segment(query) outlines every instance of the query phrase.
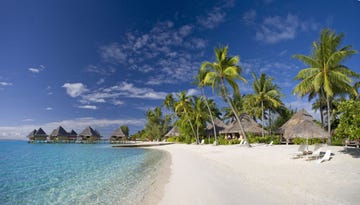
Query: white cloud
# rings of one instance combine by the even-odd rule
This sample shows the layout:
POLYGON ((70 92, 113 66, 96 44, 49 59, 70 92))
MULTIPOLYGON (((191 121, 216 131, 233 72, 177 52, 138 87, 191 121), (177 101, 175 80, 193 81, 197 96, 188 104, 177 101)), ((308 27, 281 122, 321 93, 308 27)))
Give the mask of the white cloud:
POLYGON ((202 26, 208 29, 212 29, 216 27, 225 20, 226 13, 219 7, 215 7, 204 16, 201 16, 197 17, 197 22, 202 26))
POLYGON ((188 90, 186 94, 186 95, 191 96, 195 96, 200 94, 199 90, 198 89, 194 89, 192 88, 188 90))
POLYGON ((54 109, 51 107, 46 107, 45 110, 50 111, 54 109))
POLYGON ((164 99, 167 94, 166 92, 157 92, 150 88, 143 88, 135 87, 132 83, 122 82, 120 84, 103 90, 104 92, 113 93, 118 94, 116 95, 132 98, 151 99, 153 100, 164 99))
POLYGON ((33 122, 34 120, 35 119, 28 118, 23 120, 25 122, 33 122))
POLYGON ((269 17, 265 18, 256 33, 256 39, 270 44, 276 43, 285 40, 294 39, 296 35, 296 31, 299 25, 299 20, 297 16, 290 14, 288 14, 286 18, 283 18, 279 16, 269 17))
POLYGON ((96 110, 97 108, 97 106, 91 105, 81 105, 83 106, 79 106, 77 107, 83 109, 87 109, 96 110))
POLYGON ((45 69, 45 66, 43 65, 38 66, 40 67, 34 67, 28 68, 29 71, 36 74, 37 73, 39 73, 45 69))
POLYGON ((102 78, 100 79, 95 83, 98 85, 100 85, 104 83, 106 81, 104 80, 106 79, 102 78))
POLYGON ((13 84, 9 82, 0 82, 0 86, 12 86, 13 84))
POLYGON ((98 119, 89 117, 87 118, 82 118, 66 120, 46 123, 44 124, 38 124, 15 126, 0 126, 0 139, 9 139, 26 140, 26 137, 31 131, 40 127, 44 129, 45 132, 49 134, 54 129, 60 125, 64 127, 65 129, 69 131, 73 129, 79 133, 87 126, 91 126, 96 129, 104 129, 108 128, 113 129, 112 127, 122 125, 127 125, 132 126, 143 127, 146 121, 145 119, 98 119))
POLYGON ((117 100, 113 100, 112 103, 114 105, 119 105, 117 106, 122 105, 126 103, 123 101, 117 100))
POLYGON ((298 31, 302 31, 317 30, 319 26, 317 23, 311 22, 307 22, 299 20, 298 16, 289 13, 286 17, 276 16, 271 16, 267 17, 261 22, 259 27, 258 27, 256 32, 255 39, 269 44, 274 44, 283 41, 294 39, 296 36, 298 31))
POLYGON ((66 88, 66 90, 67 94, 71 96, 72 97, 76 97, 82 94, 87 91, 89 90, 85 88, 87 87, 81 83, 65 83, 62 87, 66 88))
POLYGON ((94 73, 99 74, 105 76, 110 75, 116 72, 116 68, 112 67, 114 66, 108 65, 88 65, 85 69, 86 72, 94 73))
POLYGON ((253 9, 250 10, 244 13, 243 17, 242 18, 245 23, 249 25, 251 25, 255 23, 256 18, 257 14, 255 10, 253 9))

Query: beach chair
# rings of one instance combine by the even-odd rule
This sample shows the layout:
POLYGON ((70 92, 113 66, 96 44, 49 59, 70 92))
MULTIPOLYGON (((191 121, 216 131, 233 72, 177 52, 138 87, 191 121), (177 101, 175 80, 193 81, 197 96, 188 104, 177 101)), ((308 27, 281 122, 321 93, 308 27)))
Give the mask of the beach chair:
POLYGON ((203 139, 202 139, 200 144, 203 145, 205 144, 205 140, 203 139))
POLYGON ((320 158, 322 150, 321 151, 321 147, 317 149, 313 151, 313 153, 305 160, 314 160, 320 158))
POLYGON ((305 150, 307 145, 305 144, 301 144, 298 149, 297 153, 293 156, 293 159, 297 159, 302 157, 303 155, 304 157, 305 150))
POLYGON ((267 146, 272 146, 273 145, 273 141, 272 141, 268 144, 265 145, 267 146))
POLYGON ((243 139, 241 139, 239 145, 242 145, 243 144, 245 140, 243 139))
POLYGON ((325 153, 325 154, 321 159, 317 160, 317 163, 322 163, 322 162, 330 160, 331 156, 331 150, 327 150, 325 153))

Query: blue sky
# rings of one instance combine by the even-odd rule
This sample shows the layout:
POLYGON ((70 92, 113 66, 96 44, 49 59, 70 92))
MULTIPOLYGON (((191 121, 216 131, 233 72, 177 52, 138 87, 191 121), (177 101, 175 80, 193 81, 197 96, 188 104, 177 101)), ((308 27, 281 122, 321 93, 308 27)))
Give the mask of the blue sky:
MULTIPOLYGON (((318 39, 321 28, 330 28, 345 34, 343 45, 351 44, 354 49, 360 50, 359 36, 360 2, 356 0, 283 1, 277 0, 231 1, 188 0, 178 1, 152 0, 86 1, 22 1, 2 0, 0 4, 0 117, 0 139, 22 139, 33 129, 41 126, 48 132, 62 124, 67 130, 74 129, 79 132, 86 126, 90 125, 96 128, 106 137, 117 127, 125 124, 129 126, 131 133, 143 128, 145 121, 145 110, 161 105, 164 95, 184 90, 191 94, 197 94, 196 86, 191 83, 202 61, 214 61, 213 48, 220 45, 229 45, 230 55, 239 55, 244 77, 250 80, 248 84, 239 83, 241 92, 245 94, 251 92, 251 72, 264 72, 273 77, 285 95, 283 101, 294 108, 306 108, 309 112, 311 107, 306 98, 302 99, 292 95, 292 91, 297 82, 293 80, 298 71, 306 66, 291 57, 294 54, 310 54, 312 42, 318 39)), ((360 57, 358 53, 344 63, 355 71, 360 72, 360 57)), ((209 98, 213 96, 210 88, 205 91, 209 98)), ((215 97, 217 104, 223 106, 223 101, 215 97)))

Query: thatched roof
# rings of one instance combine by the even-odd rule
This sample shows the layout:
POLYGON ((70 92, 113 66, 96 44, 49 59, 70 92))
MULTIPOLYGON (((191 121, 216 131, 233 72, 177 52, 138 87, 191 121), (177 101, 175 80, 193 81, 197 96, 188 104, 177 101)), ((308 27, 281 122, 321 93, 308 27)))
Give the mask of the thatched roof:
POLYGON ((315 121, 311 115, 303 109, 298 112, 283 125, 279 130, 283 133, 283 137, 286 139, 292 139, 297 137, 302 138, 320 138, 324 139, 329 137, 329 135, 325 130, 315 123, 315 121))
POLYGON ((98 131, 95 130, 89 126, 90 127, 86 127, 79 135, 79 136, 88 137, 94 137, 101 138, 101 136, 98 132, 98 131))
POLYGON ((164 136, 166 137, 170 137, 175 136, 176 137, 180 135, 179 131, 177 126, 175 126, 164 136))
POLYGON ((34 130, 30 132, 27 136, 27 138, 33 138, 35 135, 37 131, 35 128, 34 130))
POLYGON ((51 132, 50 137, 66 136, 69 136, 69 133, 61 126, 57 127, 59 128, 54 129, 52 133, 51 132))
POLYGON ((122 130, 121 127, 117 128, 110 136, 111 137, 125 137, 125 135, 122 130))
POLYGON ((77 134, 74 130, 71 130, 70 134, 69 132, 69 136, 77 136, 77 134))
POLYGON ((42 128, 39 128, 34 135, 34 137, 47 137, 48 136, 42 128))
MULTIPOLYGON (((260 134, 262 133, 262 129, 258 123, 257 123, 251 118, 247 115, 245 114, 243 114, 239 117, 245 132, 255 134, 260 134)), ((219 132, 222 134, 239 133, 240 131, 240 127, 236 120, 233 122, 223 130, 219 132)))
MULTIPOLYGON (((227 127, 225 123, 224 122, 217 118, 215 118, 214 121, 216 132, 217 134, 221 131, 225 129, 227 127)), ((211 123, 209 124, 208 124, 205 130, 205 135, 211 135, 211 137, 214 133, 213 128, 213 124, 211 123)))

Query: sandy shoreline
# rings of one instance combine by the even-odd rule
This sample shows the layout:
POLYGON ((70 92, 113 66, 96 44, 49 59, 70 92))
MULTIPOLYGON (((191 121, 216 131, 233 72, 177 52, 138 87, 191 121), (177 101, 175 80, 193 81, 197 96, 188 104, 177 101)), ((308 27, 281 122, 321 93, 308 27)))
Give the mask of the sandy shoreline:
POLYGON ((152 187, 151 195, 146 197, 145 204, 232 204, 324 204, 329 205, 334 204, 358 204, 360 200, 360 150, 351 154, 343 152, 344 147, 324 147, 323 151, 329 149, 336 154, 330 161, 320 164, 302 159, 292 159, 293 154, 297 151, 298 146, 294 145, 287 146, 283 145, 275 146, 259 146, 251 148, 241 147, 239 145, 227 146, 197 145, 186 145, 176 144, 154 148, 169 152, 172 158, 164 164, 164 169, 152 187))

